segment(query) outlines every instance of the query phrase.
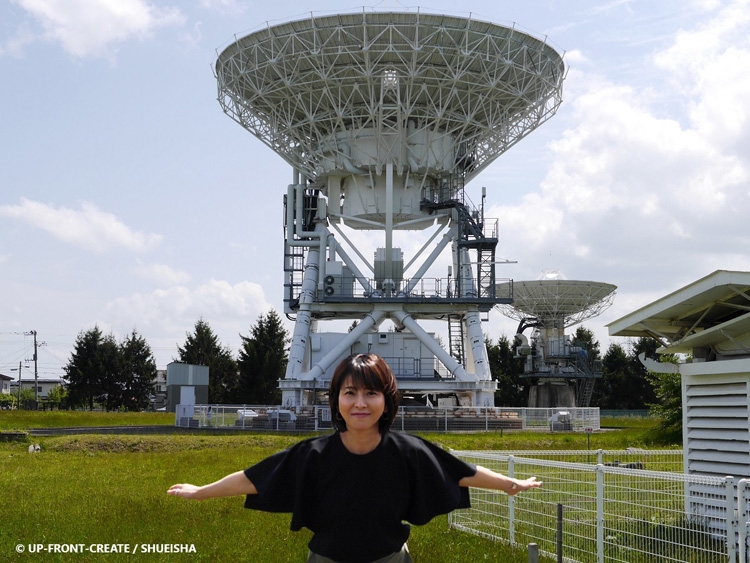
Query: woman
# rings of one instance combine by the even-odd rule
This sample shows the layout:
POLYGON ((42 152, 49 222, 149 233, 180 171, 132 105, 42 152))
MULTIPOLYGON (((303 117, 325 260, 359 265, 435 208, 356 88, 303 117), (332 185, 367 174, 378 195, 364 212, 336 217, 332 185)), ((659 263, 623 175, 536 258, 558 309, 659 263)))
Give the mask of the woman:
POLYGON ((172 485, 167 494, 198 500, 246 494, 245 508, 292 513, 291 529, 296 531, 305 526, 313 532, 307 563, 411 563, 406 544, 410 529, 404 521, 419 525, 427 523, 435 516, 470 506, 468 487, 496 489, 512 495, 542 485, 533 478, 516 480, 458 459, 439 447, 418 437, 389 431, 399 402, 396 380, 387 362, 373 353, 350 356, 338 366, 331 381, 329 399, 335 433, 302 441, 288 450, 278 453, 245 470, 231 474, 216 482, 200 487, 188 484, 172 485))

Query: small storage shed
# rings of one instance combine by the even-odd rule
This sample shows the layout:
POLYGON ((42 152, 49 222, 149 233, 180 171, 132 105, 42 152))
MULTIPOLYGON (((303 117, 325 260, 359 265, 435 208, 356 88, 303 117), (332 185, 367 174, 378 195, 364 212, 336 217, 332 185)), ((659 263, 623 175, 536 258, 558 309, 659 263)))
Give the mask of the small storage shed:
POLYGON ((692 362, 675 366, 681 375, 683 406, 683 440, 685 472, 742 478, 750 477, 750 272, 718 270, 608 325, 610 336, 640 337, 646 335, 662 342, 661 353, 680 353, 692 356, 692 362))
POLYGON ((178 362, 173 362, 167 365, 166 383, 167 391, 167 410, 174 413, 178 404, 189 407, 181 416, 192 418, 192 406, 196 404, 208 404, 209 366, 196 365, 178 362))

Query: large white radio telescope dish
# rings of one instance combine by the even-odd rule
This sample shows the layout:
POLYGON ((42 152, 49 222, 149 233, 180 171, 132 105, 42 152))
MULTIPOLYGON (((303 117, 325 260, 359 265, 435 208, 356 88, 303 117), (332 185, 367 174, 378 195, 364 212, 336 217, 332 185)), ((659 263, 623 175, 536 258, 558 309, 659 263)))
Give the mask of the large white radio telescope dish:
POLYGON ((265 28, 238 39, 221 52, 215 65, 221 105, 225 112, 312 180, 335 170, 379 172, 388 160, 400 171, 462 173, 466 181, 555 113, 561 101, 564 64, 561 55, 543 41, 516 29, 467 18, 419 13, 367 12, 308 18, 265 28))

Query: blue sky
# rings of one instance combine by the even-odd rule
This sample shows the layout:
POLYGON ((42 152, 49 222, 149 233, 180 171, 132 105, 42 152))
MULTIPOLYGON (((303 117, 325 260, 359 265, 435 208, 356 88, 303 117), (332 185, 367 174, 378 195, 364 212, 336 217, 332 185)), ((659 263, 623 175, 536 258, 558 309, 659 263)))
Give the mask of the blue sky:
MULTIPOLYGON (((0 4, 0 293, 0 373, 7 373, 30 355, 30 329, 38 332, 40 377, 60 377, 78 333, 97 325, 121 340, 134 328, 147 339, 161 368, 173 359, 198 318, 205 318, 225 345, 235 352, 259 314, 272 307, 282 311, 282 194, 293 176, 284 161, 221 112, 212 68, 217 52, 237 35, 309 14, 359 10, 358 5, 330 0, 313 3, 224 0, 11 0, 0 4)), ((488 216, 500 219, 499 255, 517 263, 502 266, 498 276, 534 280, 546 269, 558 269, 569 279, 603 281, 619 286, 613 307, 584 325, 595 331, 604 351, 611 342, 604 325, 717 269, 750 270, 750 230, 746 226, 750 195, 750 7, 749 1, 632 0, 508 2, 483 0, 470 3, 432 1, 421 9, 511 24, 544 38, 564 54, 569 69, 559 114, 503 155, 466 188, 475 202, 486 185, 488 216)), ((493 338, 513 334, 517 323, 494 311, 483 329, 493 338)), ((411 7, 391 0, 374 6, 378 10, 411 7)))

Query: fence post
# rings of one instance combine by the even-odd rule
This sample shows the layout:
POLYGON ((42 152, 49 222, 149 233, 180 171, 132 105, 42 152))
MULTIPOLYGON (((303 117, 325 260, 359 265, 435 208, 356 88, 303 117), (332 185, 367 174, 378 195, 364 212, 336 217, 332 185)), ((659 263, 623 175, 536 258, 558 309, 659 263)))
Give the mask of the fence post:
MULTIPOLYGON (((739 562, 747 561, 747 539, 748 533, 747 510, 747 505, 746 492, 750 483, 750 479, 742 479, 738 482, 737 491, 737 510, 738 532, 739 556, 739 562)), ((727 537, 728 542, 730 537, 728 532, 727 537)))
POLYGON ((557 563, 563 563, 563 504, 559 503, 557 505, 557 563))
POLYGON ((734 562, 736 557, 736 547, 733 539, 737 530, 736 526, 739 514, 735 515, 734 508, 735 508, 734 495, 734 478, 731 476, 725 476, 725 489, 726 495, 725 499, 727 519, 726 525, 727 529, 726 535, 727 539, 727 554, 729 562, 734 562))
POLYGON ((596 469, 596 509, 597 513, 596 520, 596 533, 597 555, 597 563, 604 563, 604 526, 605 522, 604 515, 604 485, 605 465, 598 463, 596 469))
MULTIPOLYGON (((515 496, 510 496, 508 499, 509 534, 509 540, 511 545, 515 545, 515 496)), ((508 455, 508 465, 507 474, 509 478, 514 478, 515 470, 515 459, 513 455, 508 455)))
POLYGON ((539 563, 539 559, 538 546, 536 543, 529 543, 528 546, 528 563, 539 563))

